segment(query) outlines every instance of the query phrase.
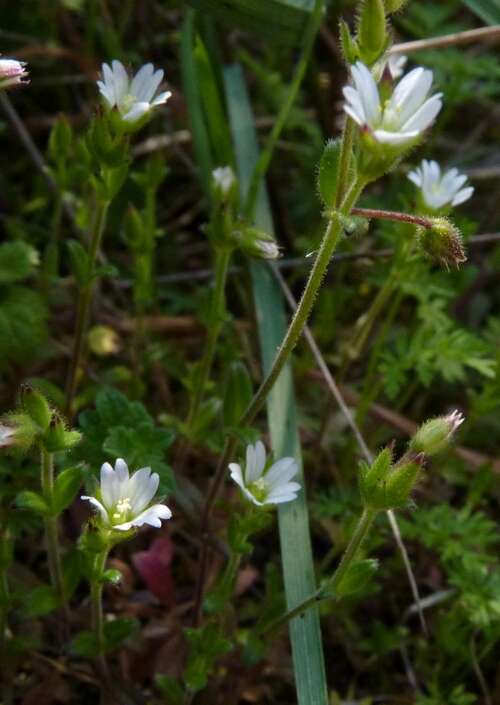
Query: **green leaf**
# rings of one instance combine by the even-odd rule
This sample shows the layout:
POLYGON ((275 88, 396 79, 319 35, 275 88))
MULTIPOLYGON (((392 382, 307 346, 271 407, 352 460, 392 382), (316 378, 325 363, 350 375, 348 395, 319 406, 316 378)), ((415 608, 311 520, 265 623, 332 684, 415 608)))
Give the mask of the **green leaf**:
POLYGON ((249 373, 245 365, 241 361, 236 361, 231 364, 226 380, 223 404, 223 419, 225 427, 232 427, 237 425, 251 399, 252 391, 252 385, 249 373))
POLYGON ((16 498, 16 504, 19 508, 31 510, 39 514, 45 515, 49 513, 49 508, 45 499, 39 494, 33 491, 23 491, 18 494, 16 498))
POLYGON ((500 0, 462 0, 463 3, 473 12, 485 22, 492 25, 499 24, 500 22, 500 0))
POLYGON ((42 585, 29 592, 23 599, 21 609, 22 615, 27 618, 40 617, 48 614, 58 608, 59 604, 59 599, 52 586, 46 585, 42 585))
POLYGON ((5 294, 0 296, 0 368, 5 369, 14 363, 18 369, 20 365, 27 365, 34 359, 43 357, 43 347, 46 341, 48 333, 46 325, 47 313, 46 305, 38 293, 27 288, 17 286, 12 288, 5 294))
POLYGON ((75 240, 69 240, 66 244, 70 259, 71 269, 79 286, 82 287, 88 283, 89 263, 87 252, 79 241, 75 240))
MULTIPOLYGON (((311 595, 316 589, 309 528, 309 520, 302 468, 298 480, 304 486, 295 502, 281 505, 278 512, 282 558, 287 605, 290 609, 311 595)), ((290 625, 293 661, 299 705, 326 705, 328 698, 318 610, 312 609, 302 617, 293 620, 290 625)), ((226 92, 241 187, 244 192, 249 186, 252 170, 258 158, 257 138, 241 67, 235 66, 225 70, 226 92)), ((268 371, 285 333, 286 321, 283 298, 280 289, 267 266, 260 263, 250 264, 257 315, 264 372, 268 371)), ((291 367, 286 365, 268 397, 267 410, 273 450, 276 457, 293 456, 301 465, 301 452, 297 424, 291 367)), ((267 193, 262 188, 257 204, 255 225, 269 232, 274 232, 267 193)))
POLYGON ((213 622, 208 622, 200 628, 194 629, 186 629, 185 633, 190 645, 189 655, 184 677, 186 685, 191 691, 196 692, 207 686, 209 676, 217 659, 232 648, 232 644, 223 634, 221 626, 213 622))
POLYGON ((123 617, 106 623, 104 627, 104 635, 106 644, 105 648, 107 652, 111 651, 116 649, 139 628, 139 621, 133 618, 123 617))
POLYGON ((91 631, 85 630, 86 631, 81 631, 75 636, 70 645, 69 649, 72 654, 86 658, 91 659, 95 658, 98 653, 98 646, 95 634, 91 631))
POLYGON ((59 514, 71 504, 75 498, 82 483, 83 471, 81 467, 77 466, 62 471, 57 477, 54 484, 53 511, 55 515, 59 514))
POLYGON ((122 426, 113 428, 109 433, 103 445, 103 450, 114 458, 123 457, 130 466, 130 470, 146 466, 150 467, 160 475, 160 485, 159 490, 160 494, 169 493, 174 489, 173 473, 169 465, 164 462, 165 451, 172 443, 174 436, 172 432, 166 429, 156 428, 149 422, 143 422, 134 428, 122 426))
POLYGON ((35 270, 39 262, 38 253, 34 248, 22 241, 6 242, 0 245, 0 284, 7 284, 25 279, 31 275, 35 270))
POLYGON ((172 677, 165 674, 156 674, 154 681, 155 685, 165 700, 167 705, 182 705, 185 701, 185 692, 181 685, 172 677))

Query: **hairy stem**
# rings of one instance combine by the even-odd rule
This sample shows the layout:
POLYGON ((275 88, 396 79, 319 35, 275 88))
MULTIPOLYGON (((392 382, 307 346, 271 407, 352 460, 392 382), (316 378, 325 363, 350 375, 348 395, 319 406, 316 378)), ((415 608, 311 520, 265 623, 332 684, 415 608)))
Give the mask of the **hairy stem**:
POLYGON ((105 645, 104 620, 102 599, 103 589, 103 581, 102 579, 107 558, 107 551, 104 551, 96 555, 93 574, 91 584, 91 604, 92 626, 95 635, 97 651, 96 660, 98 668, 106 682, 109 684, 109 673, 105 656, 105 645))
POLYGON ((338 566, 331 579, 323 586, 317 590, 309 597, 282 615, 264 629, 261 634, 273 634, 292 619, 301 615, 310 608, 316 605, 321 601, 330 598, 324 594, 327 589, 333 592, 337 589, 347 574, 355 559, 361 545, 366 537, 377 512, 374 510, 365 508, 362 513, 355 530, 338 566))
POLYGON ((74 398, 77 386, 77 375, 81 362, 84 349, 85 336, 87 329, 94 284, 96 262, 106 222, 109 205, 109 201, 98 201, 91 234, 88 253, 88 265, 87 280, 79 291, 75 335, 66 388, 66 416, 71 417, 74 398))
POLYGON ((46 547, 48 558, 49 569, 52 585, 58 597, 67 619, 69 617, 61 562, 59 540, 57 517, 52 515, 51 510, 52 510, 54 494, 54 471, 53 454, 41 447, 41 484, 43 496, 50 510, 50 514, 45 517, 44 521, 45 529, 46 547))

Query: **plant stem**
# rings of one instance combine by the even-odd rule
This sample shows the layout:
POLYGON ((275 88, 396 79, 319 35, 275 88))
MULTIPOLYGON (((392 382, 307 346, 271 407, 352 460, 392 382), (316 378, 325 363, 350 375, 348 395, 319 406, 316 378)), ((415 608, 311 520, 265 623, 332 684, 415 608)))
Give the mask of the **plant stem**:
POLYGON ((366 537, 377 512, 372 509, 365 508, 362 513, 355 530, 338 566, 332 577, 325 585, 321 587, 305 600, 293 608, 282 615, 264 629, 259 635, 274 633, 287 623, 292 619, 301 615, 311 607, 316 605, 324 599, 329 599, 325 594, 325 590, 332 590, 333 592, 337 589, 348 572, 355 559, 361 545, 366 537))
POLYGON ((212 366, 218 338, 221 330, 225 313, 225 291, 227 276, 231 255, 231 251, 227 249, 215 249, 215 282, 211 302, 208 325, 208 332, 205 350, 196 375, 196 382, 194 392, 191 399, 189 411, 186 423, 188 438, 195 424, 212 366))
POLYGON ((433 223, 431 219, 423 216, 417 216, 397 211, 390 211, 378 209, 358 208, 353 208, 350 214, 366 218, 380 219, 398 222, 402 222, 423 227, 429 229, 433 227, 433 223))
MULTIPOLYGON (((50 513, 44 518, 46 543, 51 583, 59 599, 67 620, 69 619, 60 554, 57 517, 50 513)), ((54 471, 53 454, 48 452, 42 445, 41 450, 41 484, 43 497, 52 512, 54 490, 54 471)))
MULTIPOLYGON (((365 185, 364 181, 357 179, 344 199, 338 213, 329 220, 318 254, 310 273, 306 286, 288 329, 270 370, 252 399, 238 425, 243 426, 249 425, 263 406, 268 395, 307 323, 310 313, 334 251, 339 241, 342 231, 342 223, 341 216, 349 214, 365 185)), ((195 622, 200 619, 207 559, 207 543, 209 518, 217 495, 226 473, 228 464, 235 450, 238 438, 234 434, 228 436, 207 496, 202 519, 202 544, 195 600, 195 622)))
POLYGON ((265 146, 254 168, 244 207, 244 215, 248 220, 252 220, 262 178, 266 173, 270 163, 274 149, 288 117, 291 108, 295 100, 307 67, 310 54, 322 19, 324 0, 315 0, 314 8, 306 29, 300 57, 296 67, 293 79, 291 83, 285 100, 279 112, 265 146))
POLYGON ((107 559, 108 551, 104 551, 96 555, 93 574, 91 584, 91 603, 92 625, 95 634, 97 649, 96 661, 99 669, 106 682, 109 684, 109 674, 105 654, 105 645, 104 622, 102 599, 103 589, 103 584, 102 577, 107 559))
POLYGON ((84 341, 88 323, 90 308, 94 286, 95 265, 105 226, 109 205, 108 201, 98 200, 88 251, 88 269, 86 281, 80 289, 78 299, 76 326, 74 342, 66 388, 66 414, 70 419, 77 386, 77 375, 84 349, 84 341))
POLYGON ((347 188, 347 183, 349 175, 349 169, 355 129, 355 122, 349 117, 347 117, 344 126, 339 162, 338 173, 337 191, 335 201, 335 205, 339 207, 345 195, 347 188))

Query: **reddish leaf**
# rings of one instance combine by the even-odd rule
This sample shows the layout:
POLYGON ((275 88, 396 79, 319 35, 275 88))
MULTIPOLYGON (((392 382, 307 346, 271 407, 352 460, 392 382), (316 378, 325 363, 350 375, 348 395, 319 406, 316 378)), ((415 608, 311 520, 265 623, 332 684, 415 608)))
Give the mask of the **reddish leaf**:
POLYGON ((167 603, 171 603, 175 600, 173 579, 171 573, 171 563, 174 551, 171 539, 167 536, 154 539, 148 550, 134 553, 132 557, 133 564, 150 591, 161 601, 167 603))

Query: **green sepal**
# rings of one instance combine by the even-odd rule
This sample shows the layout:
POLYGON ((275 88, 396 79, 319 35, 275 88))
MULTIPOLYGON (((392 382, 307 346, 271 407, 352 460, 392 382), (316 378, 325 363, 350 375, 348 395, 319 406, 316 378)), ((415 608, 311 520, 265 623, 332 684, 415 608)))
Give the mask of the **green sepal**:
MULTIPOLYGON (((335 208, 337 192, 338 178, 341 149, 341 143, 340 139, 332 139, 327 141, 320 160, 317 175, 317 185, 319 194, 327 209, 331 209, 335 208)), ((348 168, 348 179, 350 182, 354 181, 356 173, 356 166, 354 156, 351 150, 351 153, 348 168)))
POLYGON ((369 465, 363 461, 360 463, 359 484, 360 493, 364 504, 368 507, 381 508, 385 503, 385 485, 393 463, 392 451, 388 446, 380 452, 371 465, 369 465))
POLYGON ((339 25, 339 31, 342 53, 347 64, 350 65, 354 64, 359 58, 359 47, 356 41, 352 36, 348 24, 341 18, 339 25))
POLYGON ((38 390, 28 385, 23 385, 21 392, 21 404, 24 410, 39 427, 44 431, 48 429, 52 416, 52 410, 45 396, 38 390))
POLYGON ((358 17, 357 36, 357 42, 359 49, 359 54, 361 59, 366 65, 370 66, 377 61, 387 48, 388 39, 387 26, 385 14, 385 9, 383 0, 363 0, 358 17))
POLYGON ((352 596, 363 591, 367 586, 378 569, 380 563, 375 559, 363 559, 352 564, 346 574, 337 587, 335 596, 339 598, 352 596))
POLYGON ((388 477, 385 489, 387 506, 390 508, 400 508, 406 506, 409 502, 411 493, 419 477, 424 460, 424 456, 417 456, 414 462, 405 463, 400 466, 395 466, 388 477))

